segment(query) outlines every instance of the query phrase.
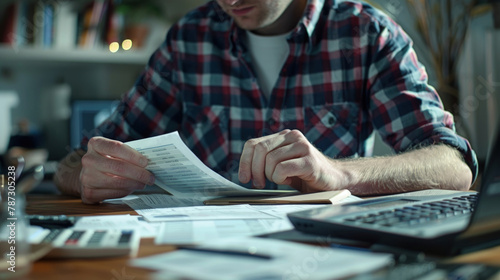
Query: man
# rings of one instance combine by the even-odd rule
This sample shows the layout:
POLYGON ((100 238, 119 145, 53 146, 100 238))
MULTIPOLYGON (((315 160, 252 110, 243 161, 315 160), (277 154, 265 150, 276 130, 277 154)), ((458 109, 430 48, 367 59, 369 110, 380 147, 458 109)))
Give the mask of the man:
POLYGON ((147 159, 121 142, 161 134, 177 130, 190 148, 205 164, 233 181, 259 188, 287 185, 304 192, 309 192, 347 188, 356 195, 393 193, 431 188, 468 189, 475 177, 477 166, 475 155, 468 142, 455 134, 452 116, 443 110, 441 101, 433 88, 428 85, 425 70, 418 62, 410 39, 394 22, 368 5, 350 1, 318 0, 218 0, 206 4, 185 16, 169 32, 165 42, 153 55, 145 71, 108 121, 101 125, 95 134, 104 136, 82 141, 85 150, 77 150, 63 160, 56 175, 56 183, 63 192, 81 196, 84 203, 95 203, 108 198, 121 197, 154 182, 154 176, 146 170, 147 159), (373 134, 376 130, 397 153, 392 156, 372 158, 373 134))

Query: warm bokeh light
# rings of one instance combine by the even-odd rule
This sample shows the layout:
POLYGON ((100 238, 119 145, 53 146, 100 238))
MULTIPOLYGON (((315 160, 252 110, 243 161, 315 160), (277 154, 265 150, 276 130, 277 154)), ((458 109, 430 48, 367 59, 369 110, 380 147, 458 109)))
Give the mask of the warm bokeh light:
POLYGON ((112 42, 109 46, 109 48, 110 52, 115 53, 119 50, 120 46, 118 42, 112 42))
POLYGON ((123 41, 122 44, 122 49, 126 50, 130 50, 132 47, 132 40, 128 39, 127 39, 123 41))

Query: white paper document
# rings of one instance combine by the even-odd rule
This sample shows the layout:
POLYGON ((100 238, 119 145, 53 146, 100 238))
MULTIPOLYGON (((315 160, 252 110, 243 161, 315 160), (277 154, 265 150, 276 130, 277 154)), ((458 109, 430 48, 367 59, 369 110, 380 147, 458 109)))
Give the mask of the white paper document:
POLYGON ((181 139, 177 132, 170 133, 125 143, 138 151, 149 159, 149 163, 146 169, 152 172, 155 176, 156 180, 155 184, 176 196, 184 196, 211 197, 228 195, 236 193, 241 193, 256 194, 255 190, 250 190, 244 187, 238 185, 226 179, 203 164, 188 148, 181 139))
POLYGON ((325 205, 319 205, 299 204, 297 205, 254 205, 252 206, 254 209, 267 214, 283 220, 288 220, 287 214, 290 213, 295 212, 312 209, 315 208, 322 207, 325 205))
POLYGON ((197 197, 178 197, 166 194, 142 194, 133 196, 136 198, 123 200, 123 203, 127 204, 133 209, 137 211, 140 210, 147 209, 164 208, 177 207, 204 206, 203 201, 207 198, 197 197))
POLYGON ((161 279, 164 275, 175 274, 191 279, 214 279, 219 280, 230 279, 234 280, 243 279, 336 279, 372 271, 388 265, 393 261, 390 254, 380 254, 360 251, 314 246, 273 239, 257 238, 249 237, 247 238, 235 238, 219 239, 214 242, 207 243, 200 247, 211 252, 194 251, 182 249, 169 253, 138 259, 131 261, 131 265, 151 269, 158 270, 157 279, 161 279))
POLYGON ((79 218, 73 227, 75 229, 93 229, 97 230, 106 229, 133 229, 141 226, 140 225, 137 216, 125 215, 103 215, 101 216, 87 216, 79 218))
POLYGON ((223 220, 189 221, 167 222, 162 222, 159 229, 158 234, 155 239, 155 244, 165 244, 188 245, 198 244, 222 238, 223 239, 234 237, 246 237, 267 234, 286 230, 290 230, 294 227, 288 219, 241 219, 239 220, 223 220))
POLYGON ((211 220, 240 219, 272 219, 276 217, 259 211, 248 205, 232 205, 230 206, 200 206, 186 207, 166 208, 144 209, 135 211, 144 217, 148 222, 175 221, 211 220))
MULTIPOLYGON (((162 222, 157 236, 155 240, 155 244, 198 244, 202 242, 212 241, 220 238, 237 237, 254 236, 290 230, 294 228, 290 221, 286 216, 286 213, 320 207, 323 205, 315 205, 299 204, 297 205, 269 205, 261 206, 239 205, 235 208, 232 206, 216 206, 217 212, 223 211, 223 215, 218 214, 210 216, 212 219, 195 219, 191 220, 162 222), (236 212, 233 210, 238 208, 239 214, 244 214, 244 218, 232 219, 233 214, 227 215, 232 212, 236 212), (255 211, 260 212, 256 215, 255 211), (243 213, 251 213, 250 215, 243 213)), ((142 214, 152 211, 164 211, 159 209, 153 210, 135 210, 142 214)), ((210 209, 209 206, 197 208, 202 211, 205 209, 210 209)), ((209 213, 203 213, 203 215, 212 215, 209 213)))

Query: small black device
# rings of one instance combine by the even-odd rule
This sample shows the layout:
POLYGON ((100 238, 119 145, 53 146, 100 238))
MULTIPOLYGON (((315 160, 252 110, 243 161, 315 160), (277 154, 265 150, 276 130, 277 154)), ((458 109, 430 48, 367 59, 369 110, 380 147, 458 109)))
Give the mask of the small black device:
POLYGON ((73 216, 59 215, 27 215, 26 217, 29 221, 30 225, 34 226, 38 226, 49 229, 60 229, 72 227, 76 222, 78 218, 73 216))

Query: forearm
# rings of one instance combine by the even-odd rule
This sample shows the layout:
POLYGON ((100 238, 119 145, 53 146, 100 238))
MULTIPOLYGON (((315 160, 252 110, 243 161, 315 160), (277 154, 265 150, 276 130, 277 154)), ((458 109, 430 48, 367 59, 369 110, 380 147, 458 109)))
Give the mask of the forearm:
POLYGON ((68 155, 59 163, 57 171, 54 177, 54 182, 59 190, 63 193, 69 195, 80 196, 80 179, 81 163, 81 159, 85 153, 83 150, 76 150, 68 155))
POLYGON ((446 145, 433 145, 428 147, 407 152, 392 156, 369 158, 362 158, 350 160, 333 160, 333 164, 342 171, 345 180, 344 184, 352 193, 357 195, 399 193, 418 190, 435 188, 457 190, 468 190, 472 180, 472 173, 469 168, 463 161, 460 153, 456 150, 446 145))

